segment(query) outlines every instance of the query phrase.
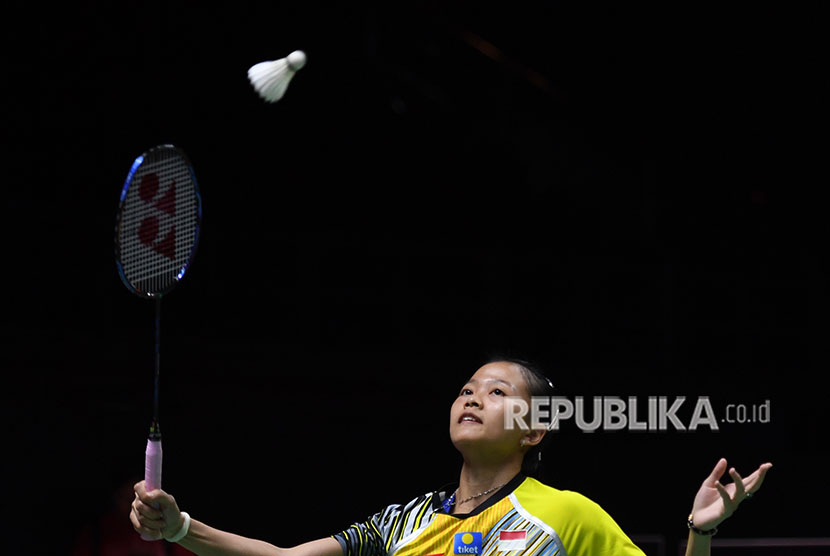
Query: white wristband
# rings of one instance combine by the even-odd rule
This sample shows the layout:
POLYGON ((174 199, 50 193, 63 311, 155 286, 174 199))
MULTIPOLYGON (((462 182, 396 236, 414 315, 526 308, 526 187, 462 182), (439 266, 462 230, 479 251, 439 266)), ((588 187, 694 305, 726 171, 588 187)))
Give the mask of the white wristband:
POLYGON ((174 535, 170 537, 164 537, 169 542, 174 543, 179 541, 186 536, 189 530, 191 519, 187 512, 181 512, 181 515, 184 516, 184 522, 180 530, 174 535))

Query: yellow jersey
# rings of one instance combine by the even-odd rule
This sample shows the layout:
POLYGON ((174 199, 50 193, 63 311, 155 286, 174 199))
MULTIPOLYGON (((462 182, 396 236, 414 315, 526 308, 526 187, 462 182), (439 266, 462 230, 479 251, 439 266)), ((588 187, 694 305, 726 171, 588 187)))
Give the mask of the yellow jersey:
POLYGON ((579 493, 559 490, 520 474, 469 514, 450 514, 446 491, 431 492, 418 497, 404 505, 391 505, 362 521, 333 536, 342 546, 344 556, 645 556, 642 552, 599 505, 579 493))

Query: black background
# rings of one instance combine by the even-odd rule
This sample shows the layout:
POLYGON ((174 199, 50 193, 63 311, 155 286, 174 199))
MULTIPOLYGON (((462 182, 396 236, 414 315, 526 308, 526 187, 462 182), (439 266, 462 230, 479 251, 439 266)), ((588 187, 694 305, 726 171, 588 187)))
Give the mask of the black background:
POLYGON ((489 354, 506 350, 540 361, 564 396, 686 396, 685 418, 698 396, 709 396, 720 419, 728 403, 771 404, 770 424, 723 424, 719 431, 587 434, 566 426, 547 452, 546 482, 582 492, 603 505, 629 534, 661 534, 675 547, 698 485, 721 455, 746 474, 765 460, 775 464, 762 493, 722 527, 722 536, 826 536, 826 518, 816 511, 830 492, 821 477, 828 465, 826 396, 827 222, 825 203, 828 99, 826 9, 815 4, 722 6, 559 2, 501 4, 420 2, 391 6, 267 3, 88 3, 9 7, 3 22, 6 93, 3 122, 6 294, 3 325, 4 419, 10 429, 4 504, 17 523, 5 541, 29 553, 66 554, 79 530, 107 508, 116 486, 141 477, 152 390, 153 305, 130 295, 117 278, 111 236, 121 185, 134 158, 153 145, 172 142, 189 153, 203 193, 204 218, 200 249, 185 281, 162 303, 162 419, 165 442, 165 486, 193 516, 216 526, 285 546, 330 534, 379 509, 457 479, 460 460, 447 438, 447 415, 456 390, 489 354), (309 60, 278 104, 265 104, 246 81, 248 66, 303 48, 309 60))

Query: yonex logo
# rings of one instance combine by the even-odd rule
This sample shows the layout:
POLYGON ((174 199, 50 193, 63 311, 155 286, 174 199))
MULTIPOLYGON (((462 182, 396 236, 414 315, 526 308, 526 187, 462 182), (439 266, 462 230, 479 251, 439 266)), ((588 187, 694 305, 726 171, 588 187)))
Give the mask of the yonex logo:
POLYGON ((154 173, 149 173, 142 176, 138 191, 140 199, 146 203, 152 205, 160 214, 146 216, 141 222, 138 229, 138 237, 140 242, 162 255, 173 260, 175 259, 175 224, 171 224, 168 232, 160 241, 156 241, 160 230, 160 217, 167 220, 171 217, 175 217, 175 195, 176 183, 173 179, 166 191, 159 195, 160 186, 158 174, 154 173))
POLYGON ((476 555, 481 554, 482 546, 482 532, 463 532, 461 533, 456 533, 454 537, 454 553, 464 555, 476 555))

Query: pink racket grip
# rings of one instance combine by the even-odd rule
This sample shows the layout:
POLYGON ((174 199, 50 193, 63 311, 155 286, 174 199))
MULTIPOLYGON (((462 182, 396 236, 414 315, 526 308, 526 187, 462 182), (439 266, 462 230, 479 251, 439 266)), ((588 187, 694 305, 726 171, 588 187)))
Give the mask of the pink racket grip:
MULTIPOLYGON (((162 460, 162 447, 161 440, 154 440, 148 439, 145 455, 145 488, 147 492, 161 488, 162 460)), ((141 533, 141 538, 145 540, 156 540, 145 535, 141 533)), ((154 507, 158 508, 157 503, 154 507)))

